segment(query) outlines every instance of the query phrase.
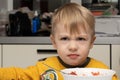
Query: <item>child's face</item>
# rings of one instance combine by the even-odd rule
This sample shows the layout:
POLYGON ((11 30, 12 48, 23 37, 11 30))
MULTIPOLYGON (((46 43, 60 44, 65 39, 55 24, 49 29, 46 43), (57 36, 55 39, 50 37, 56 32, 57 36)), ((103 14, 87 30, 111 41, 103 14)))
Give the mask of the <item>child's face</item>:
POLYGON ((66 29, 63 25, 58 25, 57 29, 56 27, 55 35, 53 36, 51 36, 52 41, 54 46, 57 50, 58 54, 63 61, 67 64, 74 66, 83 64, 85 62, 87 55, 88 57, 89 51, 93 45, 93 43, 95 39, 95 36, 94 39, 91 35, 90 31, 87 32, 87 34, 85 30, 84 32, 84 28, 83 30, 81 26, 79 29, 79 31, 81 31, 79 34, 71 35, 69 31, 67 30, 66 29))

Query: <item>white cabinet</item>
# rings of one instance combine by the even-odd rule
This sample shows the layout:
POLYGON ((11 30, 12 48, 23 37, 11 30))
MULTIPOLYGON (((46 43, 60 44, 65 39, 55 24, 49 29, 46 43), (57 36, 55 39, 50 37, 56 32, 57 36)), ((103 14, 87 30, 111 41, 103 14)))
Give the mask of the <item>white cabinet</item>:
POLYGON ((46 54, 48 53, 43 54, 45 53, 41 54, 37 54, 37 49, 47 49, 45 48, 49 49, 53 49, 52 45, 3 45, 3 67, 15 66, 20 67, 26 67, 31 65, 35 65, 36 62, 41 58, 47 57, 53 55, 58 55, 54 53, 53 54, 51 53, 46 54))
POLYGON ((119 76, 120 79, 120 45, 112 45, 112 69, 116 71, 118 76, 119 76))
MULTIPOLYGON (((39 54, 37 54, 37 49, 41 49, 45 50, 47 49, 54 50, 53 46, 51 45, 19 45, 21 44, 17 45, 15 44, 16 45, 11 45, 11 44, 9 45, 3 45, 3 67, 15 66, 20 67, 26 67, 32 65, 34 65, 37 61, 38 60, 42 58, 50 56, 57 55, 56 53, 42 53, 42 52, 39 54)), ((110 52, 109 47, 109 45, 94 45, 94 46, 90 52, 90 56, 91 56, 97 59, 102 61, 109 66, 110 64, 110 57, 109 50, 110 52)))
POLYGON ((89 56, 101 61, 107 65, 109 68, 110 66, 110 45, 94 45, 89 54, 89 56))
POLYGON ((2 59, 1 54, 2 56, 1 51, 1 44, 0 47, 0 68, 2 64, 1 65, 2 61, 1 63, 2 59))

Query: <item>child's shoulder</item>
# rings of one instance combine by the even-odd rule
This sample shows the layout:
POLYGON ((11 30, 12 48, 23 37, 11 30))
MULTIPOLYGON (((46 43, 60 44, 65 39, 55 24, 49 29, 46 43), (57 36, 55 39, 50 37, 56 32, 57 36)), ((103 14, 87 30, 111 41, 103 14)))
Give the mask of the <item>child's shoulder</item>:
POLYGON ((108 66, 106 64, 99 60, 92 58, 90 58, 90 61, 88 65, 86 66, 90 67, 103 68, 108 68, 108 66))
POLYGON ((48 68, 49 65, 51 67, 55 68, 55 69, 60 69, 65 67, 62 66, 62 64, 59 62, 59 60, 58 60, 58 56, 47 57, 47 58, 41 59, 38 61, 37 65, 38 67, 47 67, 48 68), (48 65, 48 66, 47 66, 48 65))
POLYGON ((49 57, 43 58, 38 60, 38 64, 44 63, 49 64, 55 64, 59 63, 58 56, 51 56, 49 57))

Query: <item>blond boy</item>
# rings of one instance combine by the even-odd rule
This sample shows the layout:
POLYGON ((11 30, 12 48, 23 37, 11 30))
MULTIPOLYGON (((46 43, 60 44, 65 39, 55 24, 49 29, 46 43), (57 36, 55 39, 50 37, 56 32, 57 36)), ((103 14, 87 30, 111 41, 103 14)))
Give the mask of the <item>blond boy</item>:
MULTIPOLYGON (((0 80, 44 80, 48 78, 48 76, 44 76, 48 74, 46 73, 51 71, 50 68, 53 68, 58 71, 56 71, 55 75, 57 75, 54 80, 63 80, 63 78, 59 71, 57 70, 61 70, 67 68, 77 68, 75 67, 84 68, 101 68, 108 69, 108 67, 103 63, 88 56, 90 49, 92 48, 96 37, 95 36, 95 21, 94 17, 91 12, 87 9, 75 3, 68 3, 70 4, 66 4, 55 11, 55 12, 52 19, 52 28, 50 37, 54 47, 56 48, 58 55, 59 56, 54 56, 47 58, 44 59, 38 62, 37 63, 35 66, 31 66, 25 69, 19 68, 1 68, 0 71, 0 80)), ((116 76, 113 76, 113 80, 118 80, 116 76)))

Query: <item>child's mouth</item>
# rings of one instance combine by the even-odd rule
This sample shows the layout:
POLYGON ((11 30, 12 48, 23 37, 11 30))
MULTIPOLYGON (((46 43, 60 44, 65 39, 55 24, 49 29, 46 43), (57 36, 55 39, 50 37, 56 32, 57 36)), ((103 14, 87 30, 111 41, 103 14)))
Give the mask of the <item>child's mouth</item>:
POLYGON ((77 57, 80 55, 76 54, 71 54, 67 56, 70 58, 73 59, 79 58, 77 57))

